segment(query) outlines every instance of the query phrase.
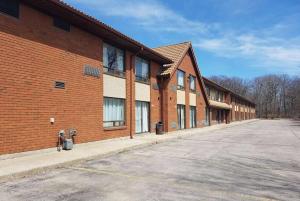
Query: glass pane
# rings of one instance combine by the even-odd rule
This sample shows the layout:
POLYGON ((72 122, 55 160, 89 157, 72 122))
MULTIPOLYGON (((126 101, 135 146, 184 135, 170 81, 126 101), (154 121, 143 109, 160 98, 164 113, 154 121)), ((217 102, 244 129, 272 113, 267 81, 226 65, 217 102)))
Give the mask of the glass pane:
POLYGON ((107 44, 103 44, 103 66, 111 70, 114 70, 123 72, 124 70, 124 51, 112 46, 107 44))
POLYGON ((124 105, 124 101, 123 99, 109 98, 104 98, 104 110, 103 115, 104 113, 104 121, 108 122, 111 121, 124 121, 124 112, 125 114, 124 105))
POLYGON ((191 90, 195 90, 195 77, 194 76, 190 76, 190 88, 191 90))
POLYGON ((177 71, 177 78, 178 86, 180 86, 184 87, 184 72, 181 71, 177 71))
POLYGON ((141 58, 137 57, 136 58, 136 66, 135 64, 136 68, 136 76, 137 80, 144 81, 148 80, 149 78, 149 62, 141 58))

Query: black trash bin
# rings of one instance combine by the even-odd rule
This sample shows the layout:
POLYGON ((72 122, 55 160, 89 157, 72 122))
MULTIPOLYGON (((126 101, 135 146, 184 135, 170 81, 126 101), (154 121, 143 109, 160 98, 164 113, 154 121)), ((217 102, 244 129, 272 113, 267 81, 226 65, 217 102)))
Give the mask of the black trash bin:
POLYGON ((157 135, 161 135, 164 134, 163 127, 163 123, 162 122, 158 122, 156 125, 156 133, 157 135))

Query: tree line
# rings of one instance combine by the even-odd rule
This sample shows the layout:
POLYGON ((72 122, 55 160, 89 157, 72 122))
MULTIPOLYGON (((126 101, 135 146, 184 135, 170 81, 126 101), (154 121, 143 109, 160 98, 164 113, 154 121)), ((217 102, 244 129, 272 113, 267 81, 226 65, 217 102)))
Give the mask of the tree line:
POLYGON ((248 79, 243 79, 238 77, 216 76, 211 76, 210 79, 223 86, 238 94, 247 98, 256 104, 256 116, 259 118, 300 118, 300 76, 291 76, 284 74, 279 75, 275 74, 271 74, 248 79))

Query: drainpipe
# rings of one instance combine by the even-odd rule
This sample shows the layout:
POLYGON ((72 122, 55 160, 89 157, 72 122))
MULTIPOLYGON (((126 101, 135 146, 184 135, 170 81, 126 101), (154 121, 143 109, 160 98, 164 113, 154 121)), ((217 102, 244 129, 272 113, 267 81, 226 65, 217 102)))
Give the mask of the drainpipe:
MULTIPOLYGON (((160 94, 160 101, 161 105, 160 112, 161 121, 164 125, 165 128, 165 117, 163 109, 164 109, 164 83, 165 85, 164 80, 164 78, 162 77, 160 77, 160 84, 159 82, 160 88, 159 86, 160 94)), ((164 130, 165 132, 165 129, 164 130)))
POLYGON ((131 55, 130 58, 130 68, 133 70, 130 70, 130 96, 131 94, 130 99, 130 139, 133 139, 133 124, 132 126, 134 112, 132 112, 134 108, 133 109, 133 104, 135 100, 134 101, 133 93, 133 89, 132 85, 134 80, 133 79, 133 73, 132 71, 136 72, 134 70, 134 63, 133 58, 135 57, 145 49, 142 47, 140 47, 139 51, 135 52, 137 53, 131 55))

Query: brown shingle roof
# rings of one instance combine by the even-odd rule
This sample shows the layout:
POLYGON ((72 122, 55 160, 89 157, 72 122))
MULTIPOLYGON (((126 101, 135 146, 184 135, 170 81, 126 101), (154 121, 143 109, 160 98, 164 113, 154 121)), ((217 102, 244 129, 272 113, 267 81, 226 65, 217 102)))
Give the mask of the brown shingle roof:
POLYGON ((168 65, 162 69, 161 75, 163 76, 166 75, 170 75, 177 67, 185 55, 187 51, 191 46, 191 42, 184 42, 182 43, 158 47, 152 49, 154 50, 160 54, 172 60, 173 62, 173 63, 168 65))
POLYGON ((153 48, 153 50, 166 57, 172 60, 173 62, 163 67, 162 71, 160 75, 163 76, 172 76, 173 72, 175 72, 175 71, 183 59, 184 57, 188 52, 190 50, 195 66, 196 73, 198 74, 200 80, 199 80, 202 84, 200 85, 206 102, 208 106, 210 104, 209 101, 206 91, 204 87, 205 86, 199 69, 198 66, 194 53, 191 42, 184 42, 182 43, 176 44, 158 47, 157 48, 153 48))

